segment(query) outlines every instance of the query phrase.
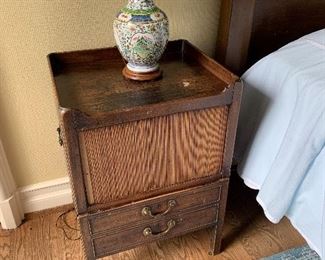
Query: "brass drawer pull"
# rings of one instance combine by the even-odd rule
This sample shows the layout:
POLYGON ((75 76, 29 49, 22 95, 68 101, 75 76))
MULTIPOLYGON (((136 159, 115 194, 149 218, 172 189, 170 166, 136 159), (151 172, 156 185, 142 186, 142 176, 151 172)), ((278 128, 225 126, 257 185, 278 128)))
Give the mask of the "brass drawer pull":
POLYGON ((174 200, 169 200, 168 203, 168 207, 165 211, 161 213, 153 214, 150 207, 144 207, 141 212, 142 212, 143 217, 144 216, 148 216, 152 217, 165 215, 171 211, 173 207, 177 206, 176 205, 176 201, 174 200))
POLYGON ((165 235, 172 229, 176 226, 176 221, 174 220, 169 220, 167 224, 167 229, 164 231, 154 234, 152 233, 152 229, 149 227, 148 227, 143 230, 143 234, 145 237, 152 236, 156 236, 165 235))

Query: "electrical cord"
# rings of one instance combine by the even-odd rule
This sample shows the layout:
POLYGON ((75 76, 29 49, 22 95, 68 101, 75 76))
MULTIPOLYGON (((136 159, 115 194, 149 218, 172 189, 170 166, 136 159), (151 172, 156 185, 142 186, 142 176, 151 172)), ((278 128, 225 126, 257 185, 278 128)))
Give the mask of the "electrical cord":
MULTIPOLYGON (((65 237, 69 240, 76 241, 76 240, 80 240, 81 236, 80 234, 79 234, 79 236, 75 238, 72 236, 68 235, 68 233, 66 229, 67 228, 73 231, 77 231, 75 232, 77 233, 81 233, 80 232, 80 229, 77 228, 72 226, 68 223, 66 218, 69 213, 74 211, 74 209, 69 209, 71 210, 66 211, 59 215, 56 221, 56 228, 60 229, 62 230, 65 237), (62 222, 63 224, 63 225, 60 223, 58 222, 62 222)), ((78 217, 75 217, 75 221, 76 219, 78 217)))

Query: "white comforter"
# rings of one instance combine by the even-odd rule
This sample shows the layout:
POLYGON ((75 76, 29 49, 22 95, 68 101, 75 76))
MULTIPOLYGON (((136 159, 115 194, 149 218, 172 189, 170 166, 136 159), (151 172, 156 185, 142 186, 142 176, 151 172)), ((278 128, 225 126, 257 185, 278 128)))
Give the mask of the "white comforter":
POLYGON ((278 223, 285 214, 296 228, 305 238, 308 243, 320 256, 325 258, 325 115, 325 28, 291 43, 261 60, 246 72, 243 76, 245 86, 236 147, 236 156, 239 161, 239 173, 249 187, 259 190, 257 200, 264 209, 265 215, 274 223, 278 223))

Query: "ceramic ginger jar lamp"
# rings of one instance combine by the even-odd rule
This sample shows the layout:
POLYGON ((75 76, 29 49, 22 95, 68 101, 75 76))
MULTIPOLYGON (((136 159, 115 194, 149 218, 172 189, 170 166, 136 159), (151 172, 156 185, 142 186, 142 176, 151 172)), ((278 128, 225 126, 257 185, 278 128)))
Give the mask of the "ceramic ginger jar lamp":
POLYGON ((146 80, 152 80, 161 76, 161 71, 158 63, 167 45, 169 36, 169 30, 168 19, 165 13, 156 6, 153 0, 129 0, 127 6, 118 13, 114 23, 114 34, 117 46, 124 59, 128 62, 126 66, 123 70, 123 75, 130 79, 143 81, 146 80))

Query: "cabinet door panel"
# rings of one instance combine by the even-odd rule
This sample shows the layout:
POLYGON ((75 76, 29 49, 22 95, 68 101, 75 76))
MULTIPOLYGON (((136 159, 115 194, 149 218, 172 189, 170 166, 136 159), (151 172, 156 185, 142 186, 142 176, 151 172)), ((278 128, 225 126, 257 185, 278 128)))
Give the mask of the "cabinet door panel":
POLYGON ((213 108, 176 114, 101 128, 88 130, 79 132, 80 147, 82 158, 82 162, 88 197, 89 205, 104 205, 108 207, 126 203, 151 197, 209 182, 213 179, 217 179, 222 167, 228 116, 228 107, 217 107, 213 108))

